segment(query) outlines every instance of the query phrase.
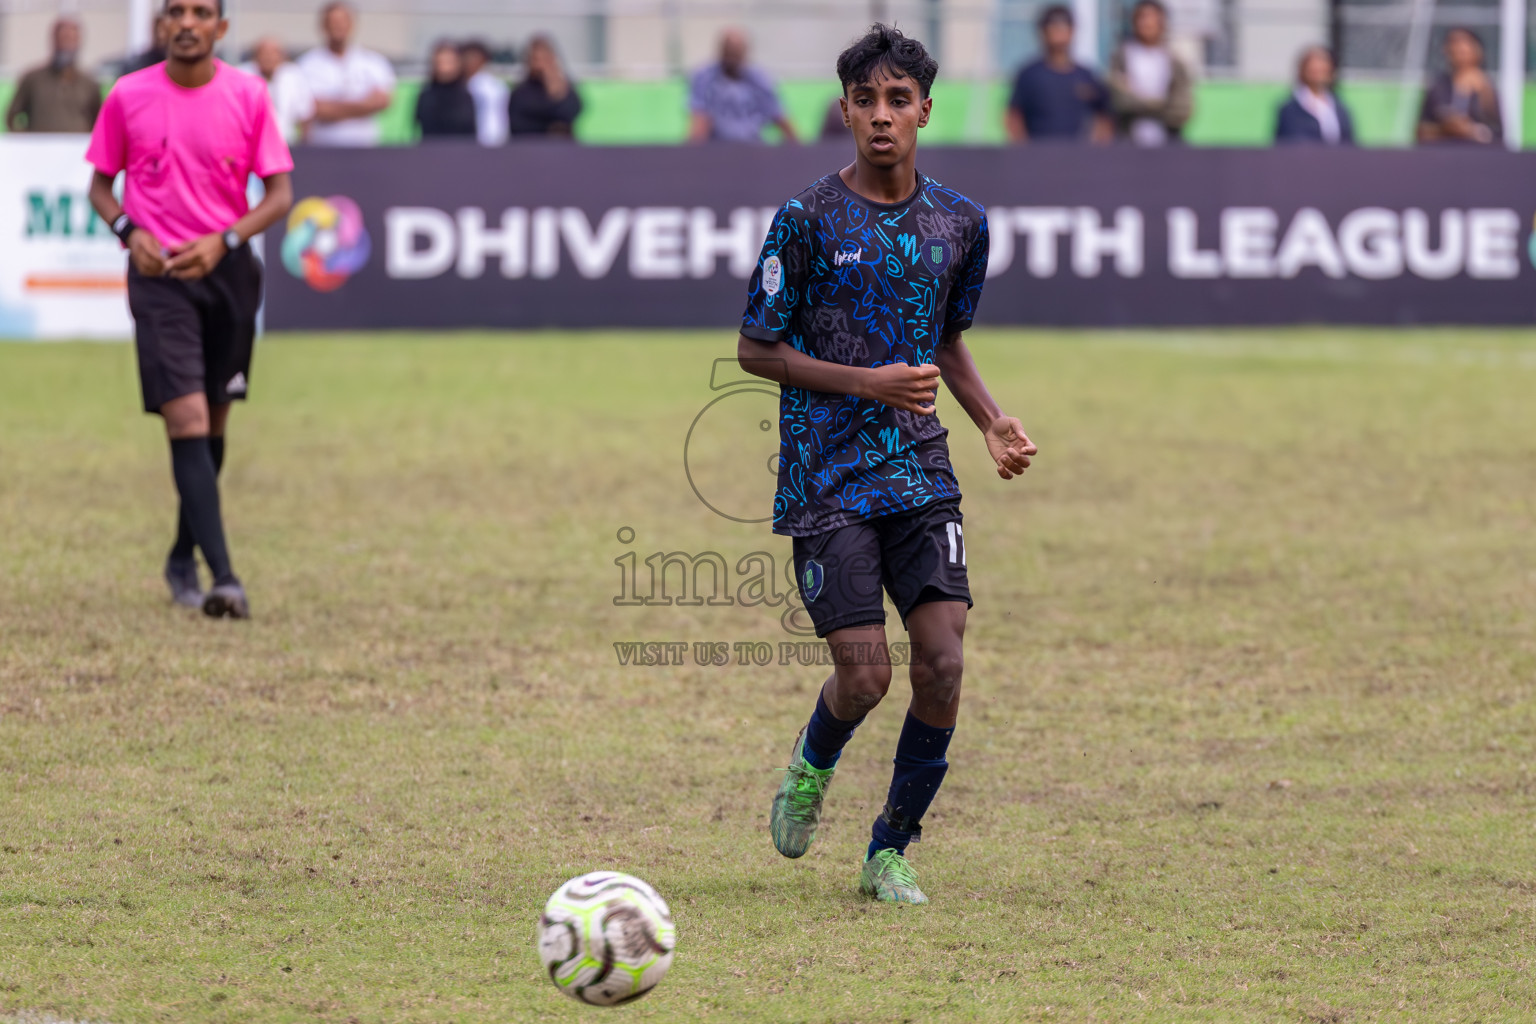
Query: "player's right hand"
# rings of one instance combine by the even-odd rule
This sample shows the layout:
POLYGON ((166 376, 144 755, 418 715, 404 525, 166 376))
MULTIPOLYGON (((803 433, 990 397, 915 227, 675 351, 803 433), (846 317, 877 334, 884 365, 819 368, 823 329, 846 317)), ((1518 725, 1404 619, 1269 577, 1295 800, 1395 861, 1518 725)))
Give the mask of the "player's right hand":
POLYGON ((156 277, 163 276, 166 270, 160 242, 147 229, 137 228, 129 238, 129 248, 130 258, 136 270, 142 275, 148 277, 156 277))
POLYGON ((941 370, 931 363, 914 367, 900 362, 868 370, 867 382, 861 397, 874 400, 890 406, 923 415, 934 413, 934 403, 941 370))

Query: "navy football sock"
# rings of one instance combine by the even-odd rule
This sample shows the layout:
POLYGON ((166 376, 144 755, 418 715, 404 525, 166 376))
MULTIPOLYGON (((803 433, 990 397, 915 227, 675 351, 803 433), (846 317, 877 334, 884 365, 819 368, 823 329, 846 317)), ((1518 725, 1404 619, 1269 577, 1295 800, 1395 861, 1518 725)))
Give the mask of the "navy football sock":
POLYGON ((819 694, 816 707, 807 726, 801 755, 814 768, 825 770, 835 767, 844 746, 848 743, 857 727, 864 721, 864 717, 849 721, 840 719, 834 716, 826 703, 824 694, 819 694))
MULTIPOLYGON (((178 562, 185 562, 194 558, 195 542, 184 504, 179 508, 179 521, 178 534, 170 555, 171 559, 178 562)), ((224 459, 225 445, 223 436, 209 436, 208 441, 216 476, 220 473, 224 459)))
POLYGON ((921 821, 939 788, 948 769, 946 754, 954 727, 940 728, 929 725, 916 718, 909 709, 897 746, 892 780, 885 808, 872 827, 872 840, 866 856, 871 857, 880 849, 891 848, 903 853, 909 843, 917 840, 921 832, 921 821))

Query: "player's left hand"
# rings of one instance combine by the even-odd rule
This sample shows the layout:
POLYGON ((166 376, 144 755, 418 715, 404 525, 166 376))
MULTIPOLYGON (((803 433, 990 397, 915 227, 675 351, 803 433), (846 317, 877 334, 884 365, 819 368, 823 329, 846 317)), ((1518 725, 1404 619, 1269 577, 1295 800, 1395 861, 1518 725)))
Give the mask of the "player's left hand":
POLYGON ((1019 419, 1007 416, 1000 416, 985 430, 985 438, 988 449, 995 462, 998 474, 1005 481, 1024 472, 1031 464, 1031 457, 1037 454, 1038 449, 1025 433, 1019 419))
POLYGON ((192 280, 204 277, 214 269, 227 252, 222 236, 218 234, 209 234, 173 248, 171 257, 165 261, 166 273, 173 278, 192 280))

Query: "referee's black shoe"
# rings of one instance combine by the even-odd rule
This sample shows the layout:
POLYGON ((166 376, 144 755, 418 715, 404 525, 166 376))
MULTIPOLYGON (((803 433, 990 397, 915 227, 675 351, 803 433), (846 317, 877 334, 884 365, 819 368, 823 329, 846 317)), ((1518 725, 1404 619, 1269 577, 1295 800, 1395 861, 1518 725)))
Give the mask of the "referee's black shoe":
POLYGON ((234 619, 248 619, 250 615, 247 598, 242 585, 237 580, 227 583, 217 584, 209 591, 202 603, 202 608, 206 616, 217 618, 226 617, 234 619))
POLYGON ((164 577, 175 603, 184 607, 199 608, 203 607, 205 599, 200 583, 195 559, 180 560, 170 557, 165 566, 164 577))

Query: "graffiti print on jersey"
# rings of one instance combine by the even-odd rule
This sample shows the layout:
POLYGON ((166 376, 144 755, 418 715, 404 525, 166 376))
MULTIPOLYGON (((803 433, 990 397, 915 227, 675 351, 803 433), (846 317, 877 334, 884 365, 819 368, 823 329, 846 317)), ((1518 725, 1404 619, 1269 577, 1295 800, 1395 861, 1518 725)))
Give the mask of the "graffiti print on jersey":
MULTIPOLYGON (((988 238, 984 212, 974 201, 921 175, 914 196, 899 204, 876 204, 857 196, 833 173, 813 184, 783 206, 773 221, 751 282, 741 331, 751 339, 789 344, 815 358, 858 367, 932 364, 944 339, 970 327, 985 278, 988 238)), ((804 537, 960 495, 949 461, 945 429, 936 416, 901 412, 876 401, 785 386, 781 389, 778 485, 773 511, 775 532, 804 537)))

